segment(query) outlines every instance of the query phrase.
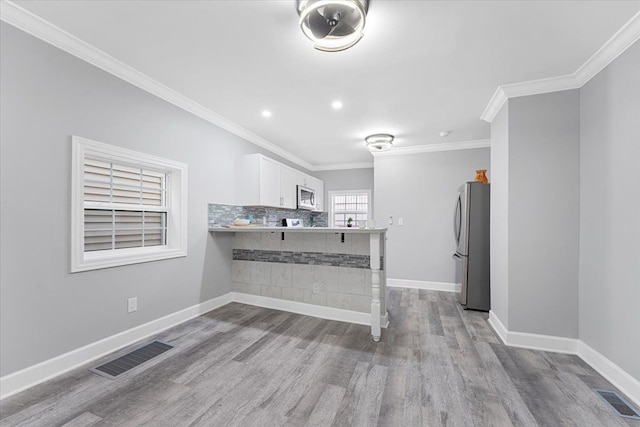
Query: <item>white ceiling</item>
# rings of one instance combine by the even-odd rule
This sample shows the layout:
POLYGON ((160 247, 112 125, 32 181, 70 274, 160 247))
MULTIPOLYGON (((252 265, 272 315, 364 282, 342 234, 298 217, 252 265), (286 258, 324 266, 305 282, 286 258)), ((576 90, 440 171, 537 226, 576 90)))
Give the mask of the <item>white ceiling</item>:
POLYGON ((640 1, 429 1, 371 0, 364 38, 350 50, 334 53, 316 51, 299 29, 295 1, 239 0, 199 1, 15 1, 20 6, 320 169, 329 165, 369 162, 373 161, 363 142, 365 135, 382 132, 395 134, 398 147, 490 138, 490 125, 479 118, 498 85, 527 81, 573 73, 640 9, 640 1), (340 99, 345 105, 341 111, 332 110, 331 101, 340 99), (260 114, 266 108, 274 113, 268 120, 260 114), (445 140, 438 135, 441 130, 453 131, 445 140))

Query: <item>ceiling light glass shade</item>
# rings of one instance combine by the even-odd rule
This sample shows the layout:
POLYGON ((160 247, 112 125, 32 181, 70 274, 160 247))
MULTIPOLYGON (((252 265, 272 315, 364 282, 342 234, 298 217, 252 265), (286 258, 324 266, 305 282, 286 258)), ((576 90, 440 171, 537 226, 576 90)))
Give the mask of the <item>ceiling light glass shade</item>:
POLYGON ((387 151, 393 146, 394 136, 389 134, 374 134, 366 137, 365 141, 370 151, 387 151))
POLYGON ((303 32, 314 44, 316 49, 331 52, 342 51, 354 45, 362 38, 368 7, 368 0, 298 0, 298 12, 300 16, 300 25, 303 32))

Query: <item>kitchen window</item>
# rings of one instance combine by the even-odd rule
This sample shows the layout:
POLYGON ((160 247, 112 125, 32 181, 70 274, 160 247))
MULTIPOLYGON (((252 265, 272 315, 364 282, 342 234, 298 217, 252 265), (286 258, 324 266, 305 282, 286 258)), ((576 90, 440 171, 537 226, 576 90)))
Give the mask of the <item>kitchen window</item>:
POLYGON ((186 256, 187 220, 186 190, 187 176, 187 165, 83 138, 73 136, 72 214, 71 259, 71 271, 76 272, 186 256))
POLYGON ((370 220, 371 205, 371 190, 350 190, 348 191, 332 191, 328 192, 330 202, 329 223, 330 227, 347 227, 348 218, 353 218, 353 227, 358 227, 358 221, 370 220))

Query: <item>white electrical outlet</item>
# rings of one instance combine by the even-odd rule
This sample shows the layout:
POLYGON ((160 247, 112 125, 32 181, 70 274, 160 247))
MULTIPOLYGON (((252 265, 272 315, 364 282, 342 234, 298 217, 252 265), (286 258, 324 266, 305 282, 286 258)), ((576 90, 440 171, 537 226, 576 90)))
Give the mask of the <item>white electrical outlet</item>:
POLYGON ((401 218, 398 218, 398 226, 403 226, 404 222, 403 218, 399 217, 401 218))
POLYGON ((314 294, 318 294, 320 290, 319 285, 320 284, 316 282, 315 284, 314 282, 313 288, 313 292, 314 294))
POLYGON ((137 297, 133 297, 128 299, 128 313, 131 313, 137 311, 137 297))

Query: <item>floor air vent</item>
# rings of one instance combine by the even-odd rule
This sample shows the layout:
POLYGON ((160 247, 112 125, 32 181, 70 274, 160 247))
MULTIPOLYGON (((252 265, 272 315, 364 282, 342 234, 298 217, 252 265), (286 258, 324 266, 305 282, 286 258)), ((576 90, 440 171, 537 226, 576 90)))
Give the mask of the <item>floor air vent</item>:
POLYGON ((154 341, 113 360, 90 370, 92 372, 110 379, 114 379, 120 375, 165 352, 173 348, 172 346, 158 341, 154 341))
POLYGON ((623 417, 635 419, 640 419, 640 414, 623 398, 616 392, 612 391, 594 389, 595 392, 607 403, 614 409, 617 414, 623 417))

